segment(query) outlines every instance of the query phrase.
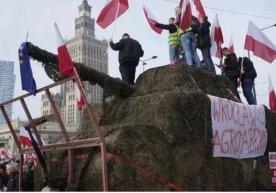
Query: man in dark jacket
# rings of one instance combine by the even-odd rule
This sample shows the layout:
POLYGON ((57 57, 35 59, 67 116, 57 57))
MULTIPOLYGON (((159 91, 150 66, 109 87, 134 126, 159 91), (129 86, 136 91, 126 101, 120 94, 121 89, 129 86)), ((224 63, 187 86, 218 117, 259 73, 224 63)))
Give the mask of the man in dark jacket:
POLYGON ((29 192, 35 191, 34 190, 34 171, 33 169, 34 165, 34 161, 31 159, 30 158, 27 162, 27 170, 23 175, 23 190, 29 192))
POLYGON ((239 94, 237 90, 238 86, 238 79, 240 75, 238 61, 237 57, 235 53, 230 53, 229 49, 226 47, 225 46, 222 50, 223 54, 226 58, 225 59, 224 64, 220 64, 221 66, 222 67, 223 67, 225 75, 230 80, 232 84, 234 89, 234 93, 239 100, 240 100, 240 98, 239 94))
POLYGON ((208 71, 214 74, 216 74, 214 63, 213 63, 210 50, 211 46, 210 27, 211 25, 209 21, 207 16, 204 16, 199 19, 200 24, 199 31, 197 38, 197 45, 200 50, 201 50, 203 59, 204 59, 205 64, 208 71))
POLYGON ((170 19, 169 17, 169 24, 167 25, 155 22, 156 21, 150 20, 151 23, 157 27, 162 29, 169 30, 168 42, 169 46, 169 51, 170 63, 173 64, 177 63, 179 60, 179 47, 181 43, 180 38, 178 32, 179 34, 179 29, 176 25, 175 22, 175 18, 171 17, 170 19))
POLYGON ((252 90, 254 83, 254 81, 257 76, 257 74, 252 62, 249 58, 245 57, 243 58, 239 57, 239 61, 238 62, 241 67, 241 81, 243 93, 249 105, 255 105, 256 103, 255 99, 253 95, 252 90))
POLYGON ((6 166, 5 164, 1 164, 0 169, 0 192, 2 192, 4 188, 5 186, 6 188, 7 182, 7 177, 6 170, 6 166))
POLYGON ((118 51, 119 49, 119 57, 118 57, 120 65, 119 69, 121 74, 122 80, 125 81, 130 84, 134 85, 135 76, 136 70, 136 68, 139 62, 139 58, 143 56, 144 52, 139 42, 131 38, 130 38, 129 34, 125 33, 122 38, 119 42, 115 44, 112 39, 109 42, 110 46, 113 50, 118 51))

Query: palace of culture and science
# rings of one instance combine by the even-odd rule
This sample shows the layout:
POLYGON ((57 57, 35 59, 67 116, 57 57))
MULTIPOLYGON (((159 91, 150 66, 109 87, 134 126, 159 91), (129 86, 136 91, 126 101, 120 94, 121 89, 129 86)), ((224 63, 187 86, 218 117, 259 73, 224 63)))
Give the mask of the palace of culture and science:
MULTIPOLYGON (((91 17, 91 7, 86 0, 83 0, 81 5, 79 7, 79 14, 75 21, 75 37, 67 41, 66 40, 66 45, 73 62, 82 63, 103 73, 108 73, 108 45, 107 41, 95 39, 95 19, 91 17)), ((62 85, 60 89, 60 93, 52 94, 53 98, 60 113, 67 131, 70 134, 75 133, 79 125, 82 112, 77 109, 77 98, 75 94, 75 90, 71 81, 69 83, 62 85)), ((60 136, 61 136, 61 132, 56 122, 48 122, 40 125, 38 129, 43 139, 46 143, 50 143, 60 136)), ((88 82, 84 82, 87 97, 90 104, 95 103, 101 103, 103 96, 103 89, 97 85, 92 85, 88 82)), ((8 127, 5 123, 0 124, 0 144, 13 152, 17 149, 8 127)), ((41 115, 48 115, 53 113, 50 104, 46 95, 42 95, 41 102, 41 115)), ((11 122, 17 134, 19 133, 19 128, 25 125, 27 121, 22 121, 18 119, 11 122)))
MULTIPOLYGON (((79 16, 75 20, 75 37, 74 37, 66 42, 67 49, 71 57, 74 62, 82 63, 92 68, 104 73, 108 73, 108 52, 107 54, 108 45, 105 40, 100 40, 96 39, 95 34, 95 19, 91 17, 91 6, 87 2, 87 0, 83 0, 82 4, 79 7, 79 16)), ((74 86, 73 86, 72 82, 70 82, 61 86, 60 94, 57 94, 53 97, 57 105, 60 109, 60 111, 64 124, 73 125, 78 125, 80 121, 81 111, 77 110, 77 105, 74 86)), ((88 82, 84 82, 85 88, 89 103, 98 103, 102 101, 103 96, 103 92, 102 88, 97 85, 92 85, 88 82)), ((41 103, 41 114, 46 115, 51 114, 51 108, 48 101, 46 96, 42 96, 41 103)))

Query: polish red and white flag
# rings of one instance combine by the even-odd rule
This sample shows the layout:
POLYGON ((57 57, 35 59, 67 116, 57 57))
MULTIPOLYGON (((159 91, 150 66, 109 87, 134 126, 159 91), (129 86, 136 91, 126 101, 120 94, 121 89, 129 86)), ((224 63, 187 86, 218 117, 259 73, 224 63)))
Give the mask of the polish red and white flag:
POLYGON ((73 85, 74 84, 75 93, 77 98, 77 107, 80 111, 82 108, 85 104, 83 97, 81 95, 80 91, 76 82, 74 81, 73 85))
POLYGON ((192 22, 192 12, 191 7, 190 0, 181 0, 179 5, 181 12, 181 14, 179 20, 179 27, 184 31, 186 31, 190 26, 192 22))
POLYGON ((211 50, 211 55, 221 59, 223 58, 221 45, 223 44, 224 40, 223 41, 223 36, 222 32, 221 27, 218 20, 218 16, 216 15, 214 19, 214 21, 212 25, 211 32, 211 47, 210 52, 211 50))
POLYGON ((107 0, 106 4, 102 10, 101 11, 97 19, 96 23, 101 27, 104 29, 108 26, 124 13, 129 7, 128 4, 128 0, 107 0))
MULTIPOLYGON (((25 128, 26 127, 20 127, 19 132, 19 141, 21 145, 26 145, 24 146, 32 147, 33 145, 32 146, 32 141, 30 136, 28 132, 25 128)), ((38 141, 35 135, 33 133, 34 140, 37 142, 38 141)), ((43 145, 44 144, 45 145, 46 144, 42 138, 41 139, 43 145)))
MULTIPOLYGON (((74 76, 75 74, 74 69, 74 65, 72 60, 70 56, 66 46, 60 32, 58 27, 56 23, 55 24, 56 34, 58 50, 58 54, 59 66, 60 74, 66 76, 74 76)), ((77 98, 77 105, 79 110, 81 110, 84 105, 85 105, 83 97, 81 95, 76 83, 74 83, 74 86, 77 98)))
POLYGON ((198 19, 204 17, 202 16, 206 16, 205 11, 202 5, 201 0, 192 0, 194 9, 193 10, 193 15, 197 17, 198 19))
POLYGON ((228 48, 230 52, 230 53, 234 53, 234 46, 232 34, 231 36, 228 48))
POLYGON ((244 48, 245 50, 249 50, 253 52, 254 55, 259 57, 268 62, 271 63, 275 60, 276 56, 276 47, 267 37, 252 21, 249 21, 248 30, 246 36, 244 48))
MULTIPOLYGON (((32 142, 28 132, 24 127, 20 127, 19 136, 19 141, 21 145, 26 145, 24 146, 32 147, 32 142)), ((35 139, 36 141, 36 137, 33 135, 35 139)))
POLYGON ((269 106, 271 110, 272 111, 276 111, 276 97, 275 90, 274 90, 270 76, 269 74, 269 106))
POLYGON ((55 28, 57 44, 58 55, 59 69, 59 73, 63 76, 68 76, 66 77, 72 76, 74 75, 73 64, 73 63, 67 49, 64 41, 62 37, 58 27, 56 23, 54 24, 55 28))
POLYGON ((149 24, 153 31, 154 31, 159 34, 161 34, 163 30, 164 29, 159 28, 154 25, 153 25, 151 21, 155 22, 154 23, 158 22, 157 23, 159 22, 157 20, 147 7, 144 5, 143 6, 143 10, 147 20, 149 24))

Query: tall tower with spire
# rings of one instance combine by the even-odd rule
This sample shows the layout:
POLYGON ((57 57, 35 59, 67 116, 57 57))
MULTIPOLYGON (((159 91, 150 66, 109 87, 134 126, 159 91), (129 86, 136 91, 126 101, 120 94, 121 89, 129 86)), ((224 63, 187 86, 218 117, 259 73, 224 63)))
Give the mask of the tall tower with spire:
POLYGON ((89 5, 88 4, 86 0, 84 0, 82 4, 79 7, 79 18, 78 16, 75 20, 75 35, 76 37, 81 36, 84 34, 89 37, 95 38, 95 19, 92 19, 91 16, 91 8, 93 8, 89 5))
MULTIPOLYGON (((74 62, 82 63, 94 69, 107 74, 108 72, 108 46, 107 41, 103 40, 96 39, 95 32, 95 19, 91 17, 91 9, 92 7, 88 4, 87 0, 83 0, 81 5, 79 7, 79 14, 75 21, 75 37, 67 41, 66 44, 68 50, 71 57, 74 62)), ((63 117, 64 122, 68 124, 79 124, 81 114, 77 107, 76 97, 72 83, 68 83, 61 87, 62 104, 62 108, 61 110, 63 117)), ((88 99, 90 103, 98 103, 102 101, 103 95, 103 91, 101 87, 97 85, 92 85, 88 82, 84 82, 86 92, 88 99)))

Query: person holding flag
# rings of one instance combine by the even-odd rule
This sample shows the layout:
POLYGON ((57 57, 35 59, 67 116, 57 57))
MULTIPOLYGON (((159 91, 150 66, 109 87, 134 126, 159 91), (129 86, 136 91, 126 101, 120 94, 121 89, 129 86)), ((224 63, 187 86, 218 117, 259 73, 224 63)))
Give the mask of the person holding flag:
POLYGON ((180 28, 174 23, 176 18, 172 17, 170 18, 169 19, 169 24, 167 25, 155 22, 156 21, 151 20, 150 22, 155 26, 162 29, 169 30, 168 42, 169 46, 169 51, 170 63, 173 64, 177 63, 179 60, 179 49, 181 43, 178 33, 179 35, 180 28))
POLYGON ((193 26, 196 26, 197 21, 194 20, 192 15, 191 12, 191 7, 189 1, 181 1, 179 6, 175 8, 176 18, 177 18, 175 23, 178 25, 181 30, 179 33, 180 38, 181 42, 185 55, 187 64, 190 65, 195 64, 196 68, 200 68, 200 60, 198 55, 196 51, 196 37, 195 33, 196 33, 193 26))
POLYGON ((235 88, 234 91, 234 93, 239 100, 240 102, 241 100, 237 89, 239 85, 238 84, 238 79, 240 75, 239 67, 238 62, 238 61, 237 57, 235 53, 230 53, 229 49, 226 47, 225 46, 222 50, 223 55, 226 57, 224 61, 224 65, 222 62, 220 65, 224 70, 225 76, 228 77, 228 78, 232 84, 233 88, 235 88))
POLYGON ((134 85, 135 75, 136 71, 136 67, 137 67, 139 62, 139 58, 143 56, 144 54, 142 47, 139 42, 131 38, 130 38, 129 34, 125 33, 124 33, 121 40, 117 43, 113 43, 112 39, 109 40, 110 47, 115 51, 119 51, 119 57, 118 57, 120 65, 119 69, 121 74, 122 80, 128 83, 129 84, 134 85))

